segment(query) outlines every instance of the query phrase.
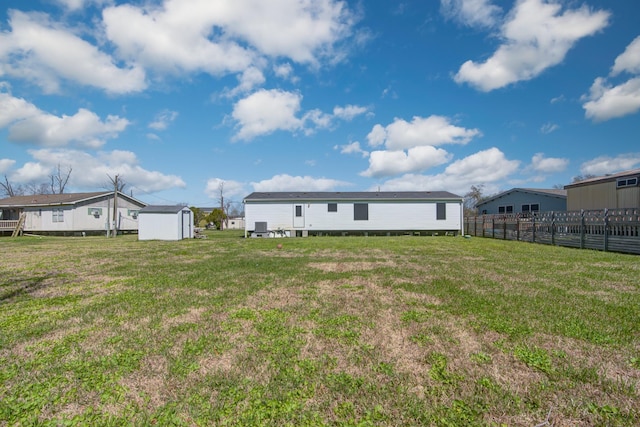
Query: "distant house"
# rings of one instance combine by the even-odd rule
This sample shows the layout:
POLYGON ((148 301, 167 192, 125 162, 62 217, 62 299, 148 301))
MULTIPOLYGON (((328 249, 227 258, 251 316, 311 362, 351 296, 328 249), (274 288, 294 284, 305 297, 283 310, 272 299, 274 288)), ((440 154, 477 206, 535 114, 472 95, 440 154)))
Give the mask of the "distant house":
POLYGON ((227 229, 231 229, 240 230, 245 229, 245 218, 242 216, 232 216, 228 218, 226 227, 227 229))
POLYGON ((147 206, 139 211, 139 225, 138 240, 178 240, 194 238, 194 217, 193 213, 187 206, 179 205, 157 205, 153 206, 147 206))
POLYGON ((279 235, 300 236, 331 234, 395 234, 409 232, 417 232, 426 234, 443 233, 458 234, 462 228, 462 206, 463 200, 460 196, 444 191, 426 191, 404 192, 255 192, 245 197, 245 236, 251 233, 261 236, 268 236, 277 231, 279 235))
POLYGON ((568 210, 586 210, 634 208, 640 208, 640 169, 635 169, 614 174, 588 179, 564 186, 567 192, 567 205, 568 210))
POLYGON ((555 211, 567 211, 567 192, 562 189, 542 189, 520 188, 513 188, 513 189, 503 192, 484 200, 476 206, 478 214, 528 214, 540 212, 555 211))
POLYGON ((15 228, 20 217, 24 215, 24 224, 23 231, 27 233, 73 235, 103 233, 108 230, 112 230, 115 224, 119 232, 138 232, 138 213, 146 204, 123 193, 117 193, 117 212, 114 219, 114 191, 103 191, 102 192, 32 195, 11 197, 0 200, 0 230, 6 232, 15 228))

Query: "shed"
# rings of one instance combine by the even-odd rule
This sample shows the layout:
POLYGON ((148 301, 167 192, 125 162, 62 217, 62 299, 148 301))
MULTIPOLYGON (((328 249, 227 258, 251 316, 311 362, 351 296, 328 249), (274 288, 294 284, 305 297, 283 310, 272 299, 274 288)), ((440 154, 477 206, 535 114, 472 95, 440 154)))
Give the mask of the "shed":
POLYGON ((412 233, 429 234, 459 234, 462 226, 462 197, 445 191, 398 191, 396 192, 255 192, 245 197, 245 236, 251 232, 256 236, 299 236, 337 234, 383 235, 412 233))
POLYGON ((476 206, 479 214, 532 214, 541 212, 558 211, 567 211, 567 191, 562 189, 513 188, 483 200, 476 206))
POLYGON ((142 208, 139 212, 138 217, 139 225, 138 240, 180 240, 194 237, 194 220, 193 213, 187 206, 181 205, 153 205, 142 208))
POLYGON ((576 182, 565 186, 568 198, 568 210, 596 210, 605 209, 640 208, 640 169, 634 169, 612 174, 588 179, 576 182))

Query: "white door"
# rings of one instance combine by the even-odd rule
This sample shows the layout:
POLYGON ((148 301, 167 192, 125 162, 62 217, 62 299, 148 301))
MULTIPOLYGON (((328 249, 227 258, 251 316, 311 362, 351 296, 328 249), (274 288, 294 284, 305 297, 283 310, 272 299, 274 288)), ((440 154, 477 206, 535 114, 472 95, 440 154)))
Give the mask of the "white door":
POLYGON ((294 217, 293 224, 295 228, 302 228, 305 226, 304 217, 304 204, 294 204, 294 208, 293 213, 294 217))
POLYGON ((182 239, 190 238, 191 236, 191 216, 192 212, 189 210, 183 210, 182 213, 182 239))

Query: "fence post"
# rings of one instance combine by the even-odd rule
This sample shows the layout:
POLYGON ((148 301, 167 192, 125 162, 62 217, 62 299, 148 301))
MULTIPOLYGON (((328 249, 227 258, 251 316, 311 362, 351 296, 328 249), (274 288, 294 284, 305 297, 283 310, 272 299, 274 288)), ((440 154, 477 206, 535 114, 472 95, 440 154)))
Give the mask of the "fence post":
POLYGON ((580 236, 580 248, 584 250, 585 240, 585 227, 584 210, 581 210, 580 217, 581 217, 580 236))
POLYGON ((553 210, 551 213, 551 244, 554 245, 555 245, 555 213, 553 210))
POLYGON ((532 219, 532 242, 535 243, 536 229, 535 213, 534 215, 533 213, 531 217, 532 219))
POLYGON ((516 240, 519 241, 520 239, 520 216, 519 214, 516 218, 516 240))
POLYGON ((604 213, 604 252, 608 251, 608 247, 609 227, 609 212, 607 208, 605 208, 604 213))
POLYGON ((492 238, 495 239, 495 217, 492 216, 492 238))
POLYGON ((507 238, 507 218, 505 215, 503 222, 503 240, 506 240, 507 238))

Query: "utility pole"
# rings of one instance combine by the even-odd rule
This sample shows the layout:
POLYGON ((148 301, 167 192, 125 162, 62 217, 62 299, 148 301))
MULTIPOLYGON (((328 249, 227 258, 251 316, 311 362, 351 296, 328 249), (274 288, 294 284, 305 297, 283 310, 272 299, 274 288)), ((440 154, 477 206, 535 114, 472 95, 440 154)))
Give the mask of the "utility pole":
POLYGON ((113 199, 114 197, 113 216, 113 227, 112 236, 115 237, 117 236, 118 218, 118 202, 117 204, 119 185, 118 180, 119 176, 115 174, 115 178, 112 178, 108 175, 107 175, 111 181, 114 187, 114 192, 113 199))

